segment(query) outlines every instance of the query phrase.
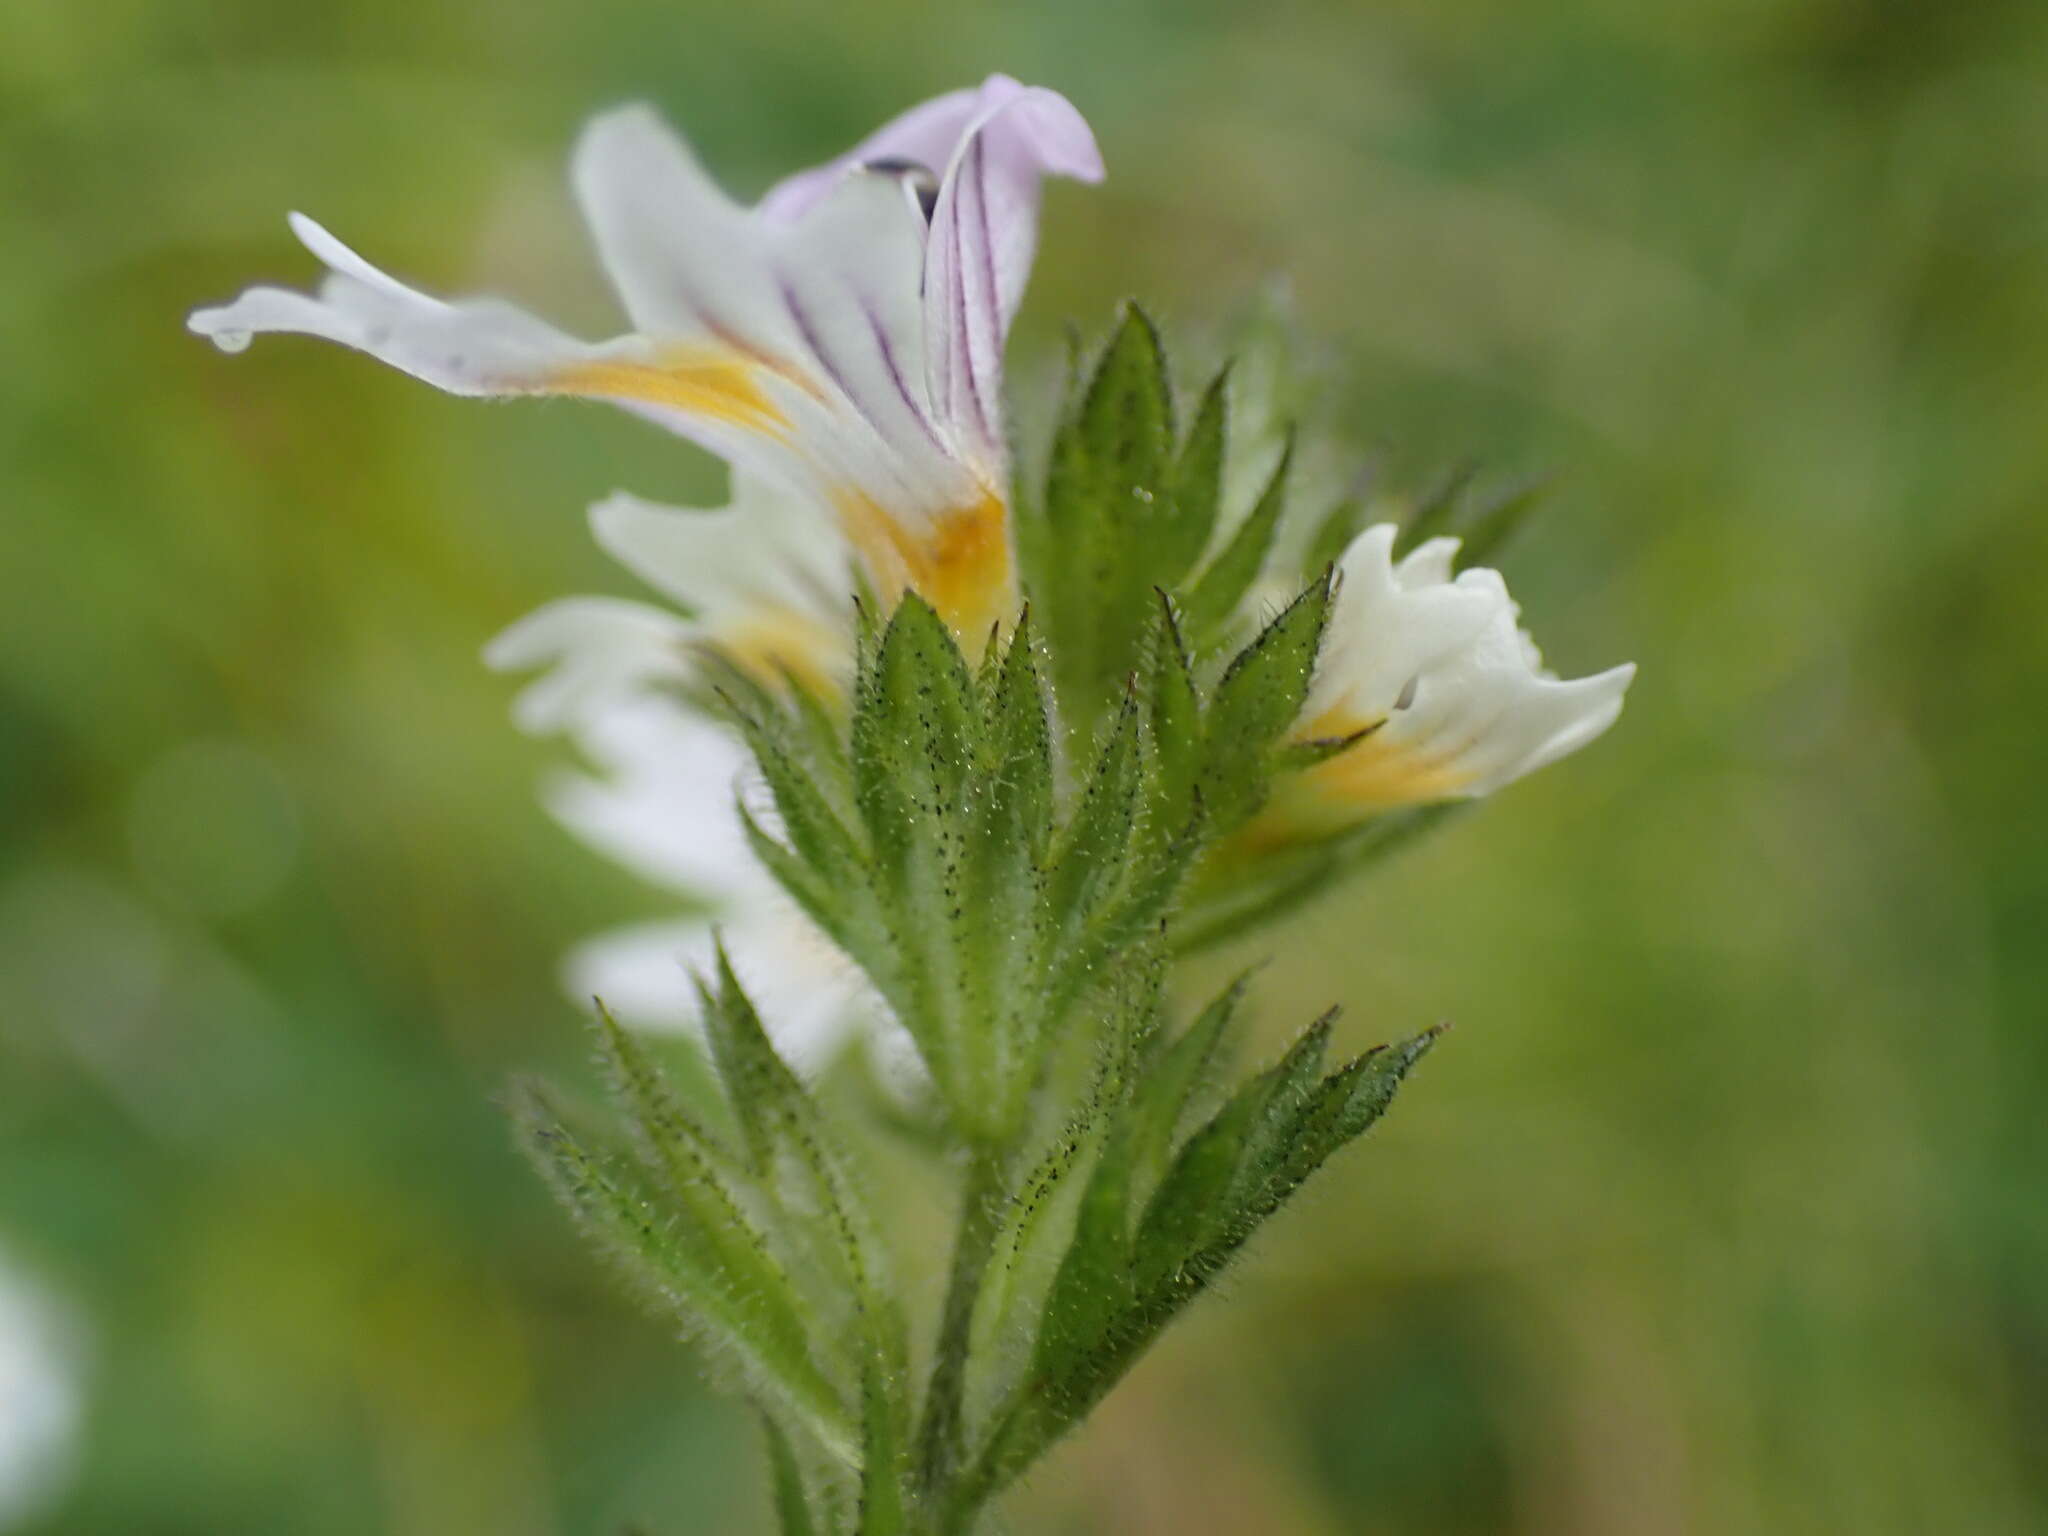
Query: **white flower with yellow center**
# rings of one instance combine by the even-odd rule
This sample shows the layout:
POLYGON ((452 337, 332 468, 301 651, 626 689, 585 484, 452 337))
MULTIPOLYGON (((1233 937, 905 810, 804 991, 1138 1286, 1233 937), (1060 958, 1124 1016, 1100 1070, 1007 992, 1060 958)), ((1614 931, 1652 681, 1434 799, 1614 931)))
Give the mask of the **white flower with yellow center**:
POLYGON ((1458 539, 1432 538, 1395 563, 1396 527, 1383 523, 1360 534, 1339 561, 1337 590, 1311 690, 1294 735, 1303 740, 1361 739, 1301 775, 1276 811, 1338 821, 1413 805, 1485 795, 1594 741, 1616 720, 1635 670, 1632 663, 1569 682, 1547 672, 1498 571, 1479 567, 1453 572, 1458 539))
MULTIPOLYGON (((849 553, 884 606, 914 587, 964 634, 978 637, 1014 603, 1003 410, 1003 345, 1034 255, 1040 182, 1048 174, 1098 181, 1102 162, 1088 125, 1061 95, 997 76, 902 115, 839 159, 781 182, 751 209, 731 201, 650 108, 632 106, 595 119, 573 154, 573 186, 634 333, 595 345, 575 338, 496 300, 439 301, 384 274, 307 217, 292 216, 295 234, 331 270, 317 296, 264 286, 189 317, 190 328, 235 351, 257 333, 299 332, 343 343, 457 395, 572 395, 613 401, 705 445, 777 496, 738 496, 731 511, 678 529, 651 511, 620 521, 614 548, 669 547, 685 562, 703 560, 722 539, 755 546, 754 513, 783 497, 811 546, 849 553)), ((769 612, 754 619, 781 634, 786 615, 769 612)), ((695 598, 710 599, 710 571, 695 598)))

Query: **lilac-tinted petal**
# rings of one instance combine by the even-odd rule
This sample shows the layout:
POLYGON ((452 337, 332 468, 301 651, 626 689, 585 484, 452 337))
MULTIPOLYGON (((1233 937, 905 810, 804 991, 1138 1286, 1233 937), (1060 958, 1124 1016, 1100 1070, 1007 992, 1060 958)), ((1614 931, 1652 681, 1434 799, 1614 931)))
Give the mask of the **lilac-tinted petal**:
POLYGON ((958 142, 982 108, 986 85, 947 93, 908 110, 835 159, 780 181, 762 199, 755 211, 764 218, 783 222, 799 218, 818 202, 853 168, 874 161, 901 160, 927 166, 936 174, 949 163, 958 142))
POLYGON ((961 434, 963 450, 983 463, 999 464, 1005 455, 1002 422, 1002 360, 1008 327, 1022 296, 1035 251, 1041 179, 1049 173, 1096 181, 1102 174, 1100 156, 1084 118, 1057 92, 1008 84, 994 93, 963 137, 940 186, 927 248, 924 287, 926 365, 929 395, 939 418, 961 434))
POLYGON ((856 494, 914 521, 972 500, 979 487, 933 424, 921 376, 921 282, 926 232, 921 215, 891 178, 848 174, 822 188, 801 221, 766 221, 740 208, 718 189, 682 142, 649 108, 633 107, 605 114, 587 128, 574 158, 573 180, 608 272, 637 328, 661 349, 676 343, 739 360, 783 424, 781 434, 800 461, 783 481, 829 503, 856 494))

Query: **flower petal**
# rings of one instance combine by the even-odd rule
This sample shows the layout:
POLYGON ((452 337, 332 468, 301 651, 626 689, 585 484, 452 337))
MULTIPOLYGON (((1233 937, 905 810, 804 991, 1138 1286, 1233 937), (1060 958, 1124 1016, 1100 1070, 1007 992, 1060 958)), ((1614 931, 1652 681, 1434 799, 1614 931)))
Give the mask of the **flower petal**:
POLYGON ((521 729, 537 734, 570 728, 658 685, 684 682, 695 672, 689 648, 703 634, 699 627, 664 609, 619 599, 586 596, 549 603, 501 632, 484 650, 485 664, 500 671, 548 669, 516 698, 513 715, 521 729))
POLYGON ((702 1033, 694 976, 713 974, 715 965, 714 930, 708 919, 685 919, 634 925, 597 936, 573 947, 563 959, 561 973, 563 989, 575 1001, 598 1001, 628 1027, 655 1032, 702 1033))
POLYGON ((761 465, 772 473, 789 473, 788 418, 753 361, 720 348, 682 343, 664 348, 637 336, 599 344, 583 343, 509 304, 481 298, 447 303, 410 287, 375 268, 313 221, 295 213, 290 222, 299 239, 331 269, 317 296, 270 287, 252 288, 227 305, 192 312, 187 327, 229 351, 242 350, 256 333, 300 333, 348 345, 450 393, 471 396, 558 394, 610 400, 679 431, 729 459, 761 465))
POLYGON ((620 703, 580 722, 575 740, 598 773, 564 773, 544 787, 542 799, 552 814, 579 839, 633 872, 672 890, 706 900, 758 902, 768 889, 767 877, 754 860, 735 810, 736 796, 750 760, 730 731, 672 700, 649 696, 620 703))
POLYGON ((1002 349, 1035 253, 1041 179, 1048 174, 1099 182, 1104 168, 1090 128, 1075 108, 1060 94, 996 75, 983 87, 980 105, 947 166, 934 209, 926 259, 924 284, 926 368, 929 394, 939 418, 960 433, 963 449, 980 463, 1000 466, 1006 453, 1002 421, 1002 349))
POLYGON ((1485 628, 1495 606, 1483 593, 1444 582, 1410 589, 1390 558, 1398 529, 1387 523, 1366 530, 1350 545, 1338 563, 1340 584, 1304 715, 1312 720, 1340 712, 1349 722, 1324 721, 1308 734, 1341 735, 1388 715, 1412 679, 1472 643, 1485 628))
POLYGON ((1354 812, 1487 794, 1595 739, 1615 721, 1635 669, 1628 664, 1582 680, 1562 681, 1546 673, 1499 573, 1480 567, 1453 574, 1456 540, 1430 540, 1395 567, 1390 560, 1394 528, 1382 524, 1361 535, 1342 558, 1343 579, 1300 735, 1325 738, 1371 727, 1359 743, 1309 771, 1310 783, 1354 812))
POLYGON ((848 494, 864 497, 915 523, 973 499, 983 484, 936 425, 918 365, 923 347, 919 294, 926 232, 921 216, 890 177, 843 174, 818 190, 801 221, 764 218, 734 203, 712 182, 684 143, 647 107, 632 107, 601 116, 588 127, 574 157, 573 180, 602 257, 634 325, 643 334, 746 360, 764 394, 789 426, 788 439, 804 461, 796 484, 831 503, 848 494))
POLYGON ((982 108, 987 85, 953 91, 909 109, 861 141, 854 148, 820 166, 791 175, 775 185, 763 198, 755 210, 765 218, 786 222, 803 216, 851 171, 876 161, 902 162, 930 169, 935 175, 950 163, 959 142, 982 108))
POLYGON ((327 339, 360 350, 451 393, 471 396, 539 391, 552 374, 600 356, 601 352, 510 306, 482 300, 452 305, 410 288, 370 265, 310 218, 296 212, 289 217, 294 234, 331 269, 318 297, 271 287, 252 288, 227 305, 193 311, 187 327, 228 351, 242 350, 256 333, 295 332, 327 339))
POLYGON ((600 1000, 627 1027, 654 1032, 684 1033, 701 1037, 703 1027, 695 979, 715 973, 717 946, 721 942, 777 1050, 798 1071, 809 1075, 824 1067, 877 1006, 843 967, 819 966, 803 946, 791 949, 773 922, 737 921, 715 925, 705 918, 634 925, 589 939, 571 950, 562 964, 562 984, 571 998, 600 1000))
POLYGON ((849 612, 852 577, 843 543, 820 535, 816 510, 781 487, 735 472, 732 500, 723 508, 674 508, 619 491, 590 508, 590 524, 599 546, 650 586, 696 613, 709 628, 750 619, 762 609, 792 609, 816 621, 836 623, 849 612))

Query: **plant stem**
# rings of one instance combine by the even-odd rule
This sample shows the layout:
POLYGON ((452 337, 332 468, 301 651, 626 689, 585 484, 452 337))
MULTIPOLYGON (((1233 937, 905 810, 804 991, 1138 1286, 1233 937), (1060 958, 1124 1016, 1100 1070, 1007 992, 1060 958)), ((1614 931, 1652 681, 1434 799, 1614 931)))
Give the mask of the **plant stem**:
POLYGON ((960 1450, 961 1419, 973 1314, 1000 1220, 1006 1157, 996 1149, 984 1146, 974 1149, 963 1184, 962 1205, 953 1258, 917 1440, 914 1480, 931 1505, 944 1509, 948 1503, 948 1485, 956 1471, 960 1450))

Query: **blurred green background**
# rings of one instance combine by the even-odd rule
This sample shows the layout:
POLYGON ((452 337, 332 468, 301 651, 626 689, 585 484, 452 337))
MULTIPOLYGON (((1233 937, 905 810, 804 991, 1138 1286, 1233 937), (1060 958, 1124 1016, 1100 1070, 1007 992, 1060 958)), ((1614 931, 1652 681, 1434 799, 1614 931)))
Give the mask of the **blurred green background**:
MULTIPOLYGON (((579 1071, 583 1044, 551 969, 570 940, 666 903, 568 842, 530 794, 558 747, 517 738, 478 647, 548 596, 635 589, 590 547, 578 509, 614 485, 679 500, 717 492, 708 461, 624 417, 570 404, 477 407, 309 342, 227 360, 180 330, 183 313, 258 278, 308 279, 281 215, 302 206, 392 269, 442 291, 502 290, 591 335, 614 324, 560 175, 579 119, 627 96, 657 100, 740 193, 836 150, 900 106, 999 68, 1062 88, 1093 118, 1112 170, 1104 189, 1058 188, 1017 354, 1022 378, 1129 292, 1185 332, 1282 271, 1333 367, 1326 422, 1418 466, 1476 450, 1503 470, 1562 469, 1552 513, 1508 562, 1533 627, 1562 671, 1642 663, 1619 729, 1271 938, 1265 1015, 1275 1031, 1340 998, 1356 1043, 1450 1016, 1460 1024, 1371 1146, 1342 1164, 1009 1506, 1026 1533, 2021 1532, 2048 1530, 2048 822, 2039 805, 2048 605, 2048 6, 1827 0, 1271 3, 748 6, 15 0, 0 64, 0 1275, 43 1298, 32 1333, 82 1393, 71 1450, 0 1486, 0 1521, 31 1532, 569 1536, 763 1530, 751 1430, 588 1261, 513 1153, 490 1100, 511 1070, 579 1071)), ((65 1441, 61 1400, 0 1397, 0 1439, 65 1441)))

